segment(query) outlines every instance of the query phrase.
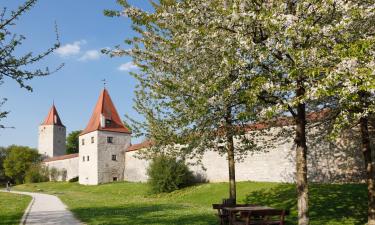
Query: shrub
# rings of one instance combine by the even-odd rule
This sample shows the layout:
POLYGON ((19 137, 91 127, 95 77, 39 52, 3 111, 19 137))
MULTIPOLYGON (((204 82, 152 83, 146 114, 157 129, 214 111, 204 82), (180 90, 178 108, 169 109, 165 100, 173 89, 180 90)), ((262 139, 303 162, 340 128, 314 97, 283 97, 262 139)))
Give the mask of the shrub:
POLYGON ((177 160, 174 158, 162 155, 163 156, 158 156, 153 159, 147 171, 149 178, 149 183, 151 187, 153 193, 171 192, 178 189, 185 187, 191 184, 193 180, 193 175, 183 160, 177 160))
POLYGON ((61 179, 64 183, 65 182, 67 178, 67 170, 65 169, 63 169, 60 171, 61 179))
POLYGON ((59 173, 58 169, 57 169, 54 167, 52 167, 49 171, 50 181, 57 181, 59 177, 59 173))
POLYGON ((73 178, 72 178, 67 181, 71 182, 78 182, 79 178, 78 176, 73 178))
POLYGON ((35 165, 31 165, 25 174, 25 183, 32 183, 45 182, 49 180, 48 175, 48 168, 39 164, 33 164, 35 165))

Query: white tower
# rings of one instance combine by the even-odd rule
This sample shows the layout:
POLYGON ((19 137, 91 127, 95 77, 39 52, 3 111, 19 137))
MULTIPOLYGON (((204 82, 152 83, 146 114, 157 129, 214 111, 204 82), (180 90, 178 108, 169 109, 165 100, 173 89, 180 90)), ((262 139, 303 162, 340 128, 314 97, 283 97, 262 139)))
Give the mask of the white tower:
POLYGON ((93 185, 123 180, 125 165, 125 150, 130 146, 131 134, 128 128, 126 128, 121 120, 113 103, 106 89, 103 89, 98 100, 90 120, 88 124, 79 137, 79 184, 93 185))
POLYGON ((53 104, 47 116, 44 121, 39 127, 39 132, 38 151, 39 153, 48 157, 53 157, 67 154, 66 153, 66 128, 62 123, 56 109, 54 104, 53 104))

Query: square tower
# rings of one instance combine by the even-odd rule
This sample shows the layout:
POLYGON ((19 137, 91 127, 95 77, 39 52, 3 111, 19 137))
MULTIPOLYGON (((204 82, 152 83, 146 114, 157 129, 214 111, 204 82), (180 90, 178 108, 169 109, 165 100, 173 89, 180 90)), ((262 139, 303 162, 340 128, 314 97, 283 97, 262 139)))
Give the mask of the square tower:
POLYGON ((90 120, 88 124, 79 137, 79 184, 94 185, 123 180, 125 165, 125 151, 130 146, 131 134, 130 130, 124 126, 110 97, 107 90, 105 88, 101 93, 90 120))
POLYGON ((55 105, 53 104, 47 116, 44 121, 39 127, 38 152, 43 155, 47 157, 52 157, 64 155, 66 154, 66 127, 62 123, 59 116, 57 111, 55 105))

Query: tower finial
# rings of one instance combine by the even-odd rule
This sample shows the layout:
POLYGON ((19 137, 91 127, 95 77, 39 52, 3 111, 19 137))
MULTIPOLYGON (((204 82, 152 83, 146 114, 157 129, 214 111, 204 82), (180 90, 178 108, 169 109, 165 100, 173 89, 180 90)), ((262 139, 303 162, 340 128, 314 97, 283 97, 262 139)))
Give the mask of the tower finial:
POLYGON ((104 90, 106 87, 107 82, 105 78, 102 80, 101 80, 103 83, 104 90))

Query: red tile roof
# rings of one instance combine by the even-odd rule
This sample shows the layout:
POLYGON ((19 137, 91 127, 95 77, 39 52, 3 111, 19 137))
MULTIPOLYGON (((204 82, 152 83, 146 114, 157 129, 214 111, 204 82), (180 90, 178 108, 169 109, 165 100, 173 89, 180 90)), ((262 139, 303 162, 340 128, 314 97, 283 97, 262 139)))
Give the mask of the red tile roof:
POLYGON ((100 95, 95 107, 92 115, 85 129, 79 134, 82 135, 90 132, 99 130, 116 132, 125 133, 131 134, 131 131, 126 127, 124 125, 111 99, 107 90, 104 88, 100 95))
POLYGON ((132 145, 127 149, 127 152, 133 151, 145 148, 150 147, 153 145, 153 142, 149 140, 145 140, 147 141, 144 141, 140 143, 132 145))
POLYGON ((65 127, 62 123, 59 116, 57 111, 55 105, 53 104, 47 116, 42 124, 43 125, 57 125, 65 127))
POLYGON ((79 156, 79 154, 77 153, 73 154, 71 154, 59 156, 48 158, 43 161, 44 162, 48 162, 60 160, 69 159, 74 158, 79 156))
MULTIPOLYGON (((272 127, 280 127, 294 125, 295 123, 294 119, 291 117, 280 117, 275 120, 276 121, 265 122, 261 122, 252 124, 248 124, 248 125, 244 127, 245 131, 259 130, 266 129, 272 127)), ((328 109, 326 109, 321 111, 317 112, 308 113, 306 116, 307 121, 310 122, 316 122, 320 121, 325 118, 329 117, 329 114, 332 112, 328 109)), ((153 145, 153 141, 147 140, 146 141, 136 144, 130 146, 127 150, 127 152, 132 151, 140 150, 141 149, 150 147, 153 145)))

